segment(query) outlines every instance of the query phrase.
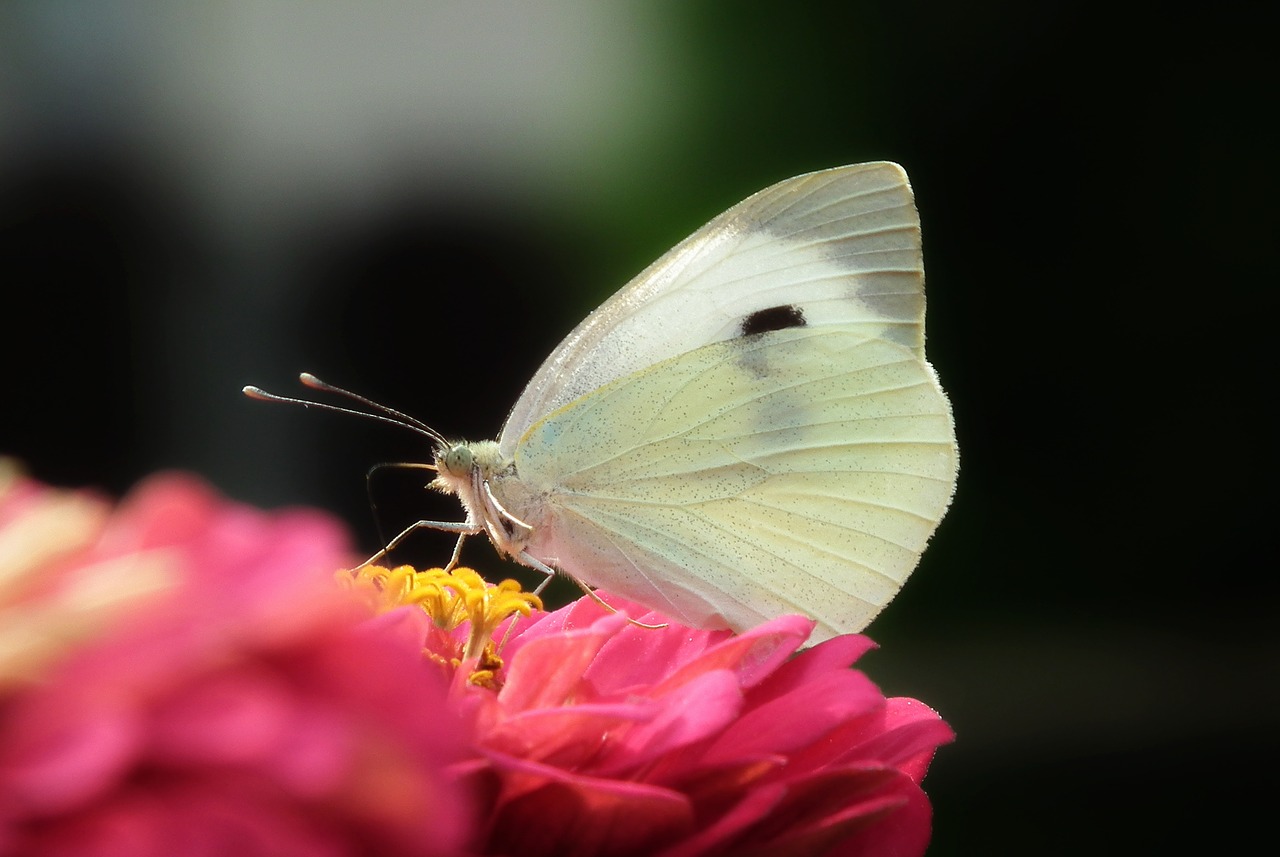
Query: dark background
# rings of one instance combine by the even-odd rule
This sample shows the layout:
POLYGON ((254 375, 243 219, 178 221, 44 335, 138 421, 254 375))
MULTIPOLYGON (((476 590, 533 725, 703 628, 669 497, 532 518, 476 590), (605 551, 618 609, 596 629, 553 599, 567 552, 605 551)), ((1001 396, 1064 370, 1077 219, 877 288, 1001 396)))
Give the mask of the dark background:
MULTIPOLYGON (((233 497, 265 506, 307 503, 349 520, 363 549, 379 544, 363 473, 372 462, 427 460, 420 438, 357 420, 250 402, 237 392, 246 382, 291 394, 303 368, 418 416, 450 435, 491 438, 537 363, 583 314, 704 220, 767 184, 808 170, 880 158, 908 168, 923 218, 929 286, 929 354, 954 402, 963 459, 958 494, 919 571, 870 632, 883 646, 863 666, 889 692, 924 699, 958 730, 925 781, 936 811, 933 854, 1157 854, 1178 846, 1236 853, 1268 829, 1277 714, 1274 570, 1264 558, 1274 533, 1273 264, 1274 54, 1262 4, 1186 7, 997 2, 597 4, 520 4, 203 4, 191 12, 149 3, 11 3, 0 7, 0 243, 5 381, 0 446, 44 480, 120 492, 158 468, 194 469, 233 497)), ((422 516, 455 519, 453 500, 420 496, 421 472, 380 471, 370 483, 386 531, 422 516)), ((466 557, 493 576, 513 572, 480 543, 466 557)), ((438 563, 449 545, 422 539, 405 558, 438 563)))

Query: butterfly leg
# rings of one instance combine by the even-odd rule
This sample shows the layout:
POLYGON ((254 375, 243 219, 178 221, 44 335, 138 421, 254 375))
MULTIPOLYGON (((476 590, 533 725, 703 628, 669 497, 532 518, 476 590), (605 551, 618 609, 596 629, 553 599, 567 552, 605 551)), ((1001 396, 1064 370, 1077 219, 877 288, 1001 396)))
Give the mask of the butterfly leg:
MULTIPOLYGON (((539 595, 555 575, 557 571, 526 552, 522 551, 517 558, 521 562, 543 573, 547 577, 534 589, 533 594, 539 595)), ((618 613, 616 609, 603 600, 592 588, 574 576, 566 574, 586 595, 610 613, 618 613)), ((656 630, 668 627, 666 623, 655 625, 643 623, 628 617, 628 622, 635 626, 651 630, 656 630)))
POLYGON ((483 531, 480 526, 464 522, 452 522, 418 521, 405 528, 376 553, 356 567, 360 568, 369 565, 382 559, 412 533, 420 529, 428 529, 459 534, 459 540, 455 547, 449 566, 450 569, 456 564, 461 548, 462 543, 466 536, 478 534, 483 531))
POLYGON ((459 536, 454 548, 452 555, 447 565, 445 567, 443 571, 450 572, 458 565, 462 548, 465 540, 470 533, 463 532, 459 536))
POLYGON ((536 595, 540 595, 556 574, 556 570, 529 554, 525 551, 521 551, 516 559, 523 564, 536 570, 544 575, 544 580, 534 589, 532 594, 536 595))

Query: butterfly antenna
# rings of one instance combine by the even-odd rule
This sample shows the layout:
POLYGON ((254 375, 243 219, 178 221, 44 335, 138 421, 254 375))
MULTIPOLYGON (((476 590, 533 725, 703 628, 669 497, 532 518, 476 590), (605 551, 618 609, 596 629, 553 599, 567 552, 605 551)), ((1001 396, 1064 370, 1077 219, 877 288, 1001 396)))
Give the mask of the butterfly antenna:
POLYGON ((300 405, 307 408, 313 407, 333 412, 357 416, 406 428, 425 436, 438 446, 448 446, 445 438, 420 420, 347 390, 331 385, 308 373, 301 373, 300 380, 303 385, 322 392, 343 396, 370 408, 373 413, 310 400, 273 394, 254 386, 243 387, 243 393, 251 399, 300 405))

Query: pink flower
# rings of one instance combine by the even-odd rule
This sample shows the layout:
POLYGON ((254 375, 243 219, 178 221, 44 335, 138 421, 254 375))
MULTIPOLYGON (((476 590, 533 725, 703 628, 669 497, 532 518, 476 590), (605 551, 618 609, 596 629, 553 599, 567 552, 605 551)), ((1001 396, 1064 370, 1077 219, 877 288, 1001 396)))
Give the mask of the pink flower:
POLYGON ((466 804, 445 777, 444 765, 456 757, 462 734, 444 705, 445 686, 414 647, 355 623, 350 602, 332 584, 332 571, 350 562, 343 533, 335 523, 313 512, 268 514, 224 502, 194 480, 176 476, 151 479, 114 512, 101 500, 38 486, 0 462, 0 646, 0 855, 332 855, 456 853, 468 816, 466 804))
MULTIPOLYGON (((584 598, 561 610, 518 621, 498 660, 483 655, 471 681, 455 680, 450 703, 471 725, 475 757, 455 770, 478 797, 483 819, 474 849, 482 854, 557 855, 789 855, 922 854, 930 838, 931 807, 919 784, 937 747, 954 736, 935 711, 912 699, 886 699, 864 675, 847 667, 874 644, 860 635, 838 637, 794 656, 814 626, 810 620, 789 615, 737 636, 670 625, 657 629, 640 627, 584 598)), ((402 632, 426 641, 426 651, 440 662, 462 662, 461 678, 477 660, 463 657, 475 630, 464 622, 448 636, 420 611, 398 611, 383 618, 403 624, 402 632)), ((647 624, 664 623, 661 616, 613 599, 613 605, 647 624)))

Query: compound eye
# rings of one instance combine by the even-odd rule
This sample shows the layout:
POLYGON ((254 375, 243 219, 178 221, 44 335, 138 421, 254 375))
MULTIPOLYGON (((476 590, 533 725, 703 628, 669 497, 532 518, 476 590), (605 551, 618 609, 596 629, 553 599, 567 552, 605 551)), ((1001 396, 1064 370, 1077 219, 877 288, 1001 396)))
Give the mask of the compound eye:
POLYGON ((449 449, 444 456, 443 465, 450 475, 459 477, 467 475, 472 469, 474 461, 471 449, 464 445, 458 445, 449 449))

